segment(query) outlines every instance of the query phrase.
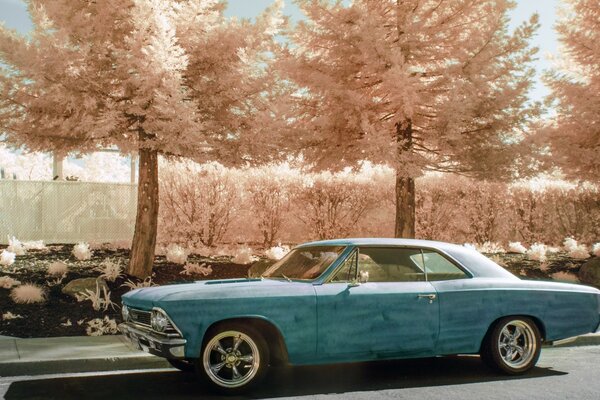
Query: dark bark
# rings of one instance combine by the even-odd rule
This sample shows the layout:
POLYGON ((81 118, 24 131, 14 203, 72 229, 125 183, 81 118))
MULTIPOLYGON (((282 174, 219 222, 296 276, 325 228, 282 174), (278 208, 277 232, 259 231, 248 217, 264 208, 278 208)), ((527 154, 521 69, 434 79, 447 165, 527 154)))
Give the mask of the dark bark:
MULTIPOLYGON (((396 202, 395 231, 395 237, 402 238, 415 238, 415 181, 413 177, 407 176, 403 173, 403 169, 398 166, 396 170, 396 180, 395 184, 396 202)), ((412 121, 410 119, 402 123, 396 124, 396 136, 399 155, 412 151, 413 143, 412 121)))
POLYGON ((135 230, 132 245, 130 263, 127 272, 128 274, 139 278, 144 279, 150 276, 152 272, 156 242, 159 200, 158 197, 159 192, 158 179, 158 156, 156 150, 141 149, 139 152, 139 174, 137 212, 135 230))

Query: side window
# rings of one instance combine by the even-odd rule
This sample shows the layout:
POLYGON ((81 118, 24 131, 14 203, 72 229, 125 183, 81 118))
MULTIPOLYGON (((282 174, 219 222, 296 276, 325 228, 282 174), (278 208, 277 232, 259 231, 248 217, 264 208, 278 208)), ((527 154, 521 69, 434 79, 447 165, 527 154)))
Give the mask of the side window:
POLYGON ((429 250, 423 250, 423 256, 413 256, 415 262, 423 269, 423 261, 427 272, 427 280, 431 281, 452 280, 469 278, 467 274, 439 253, 429 250))
POLYGON ((356 265, 357 253, 355 250, 344 262, 342 266, 331 280, 331 282, 350 282, 356 275, 356 265))
POLYGON ((425 281, 425 273, 423 267, 415 261, 414 257, 421 257, 421 253, 420 249, 398 248, 364 247, 360 249, 358 263, 358 271, 362 278, 368 275, 367 282, 404 282, 425 281))

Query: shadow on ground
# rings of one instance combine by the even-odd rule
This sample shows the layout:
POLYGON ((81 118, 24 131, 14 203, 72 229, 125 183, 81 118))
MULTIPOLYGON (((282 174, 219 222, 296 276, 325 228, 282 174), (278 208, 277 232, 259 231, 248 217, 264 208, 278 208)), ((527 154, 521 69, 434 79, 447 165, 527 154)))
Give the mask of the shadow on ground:
MULTIPOLYGON (((563 375, 567 373, 544 368, 535 368, 526 375, 513 377, 496 374, 485 367, 477 357, 464 356, 413 360, 408 360, 302 367, 284 368, 272 370, 259 389, 246 396, 236 398, 264 398, 356 392, 364 392, 395 389, 501 381, 516 379, 531 379, 556 375, 563 375)), ((194 374, 188 374, 175 371, 158 372, 118 373, 110 375, 56 378, 13 382, 5 395, 6 399, 163 399, 221 398, 219 396, 211 395, 197 382, 194 374)), ((237 397, 226 397, 232 399, 237 397)))

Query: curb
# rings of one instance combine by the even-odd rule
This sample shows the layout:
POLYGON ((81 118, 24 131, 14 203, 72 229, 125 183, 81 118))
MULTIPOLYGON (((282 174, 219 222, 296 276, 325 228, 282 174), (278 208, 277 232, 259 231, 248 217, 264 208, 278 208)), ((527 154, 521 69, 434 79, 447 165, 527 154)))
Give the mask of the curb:
POLYGON ((589 346, 600 345, 600 332, 598 333, 588 334, 584 335, 553 342, 550 346, 553 347, 566 347, 589 346))

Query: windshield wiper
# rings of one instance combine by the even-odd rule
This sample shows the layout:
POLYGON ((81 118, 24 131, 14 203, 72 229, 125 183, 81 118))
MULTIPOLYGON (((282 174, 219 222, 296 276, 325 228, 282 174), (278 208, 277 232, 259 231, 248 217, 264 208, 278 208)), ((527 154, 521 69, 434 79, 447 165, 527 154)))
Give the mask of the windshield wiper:
POLYGON ((292 280, 284 274, 281 274, 281 276, 289 282, 292 282, 292 280))

